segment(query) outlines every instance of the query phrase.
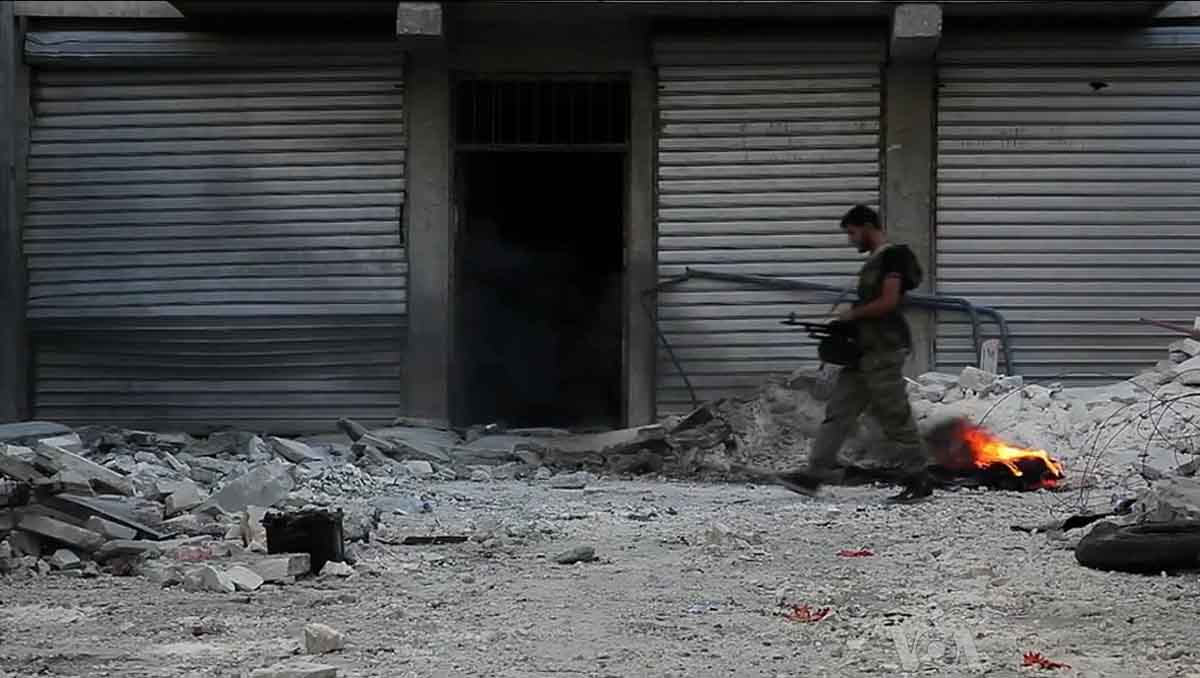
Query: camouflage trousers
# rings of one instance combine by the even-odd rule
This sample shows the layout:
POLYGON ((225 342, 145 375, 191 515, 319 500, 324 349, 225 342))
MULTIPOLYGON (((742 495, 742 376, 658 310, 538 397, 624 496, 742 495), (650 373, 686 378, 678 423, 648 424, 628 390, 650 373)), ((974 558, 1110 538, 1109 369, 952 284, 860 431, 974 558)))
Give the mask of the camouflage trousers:
POLYGON ((903 351, 879 351, 865 354, 857 368, 846 368, 839 373, 826 408, 826 413, 810 455, 808 472, 818 477, 829 477, 835 473, 838 465, 837 455, 848 437, 855 431, 861 414, 868 411, 878 420, 888 442, 896 448, 889 451, 905 475, 916 476, 924 473, 929 461, 929 453, 914 420, 902 371, 906 356, 903 351))

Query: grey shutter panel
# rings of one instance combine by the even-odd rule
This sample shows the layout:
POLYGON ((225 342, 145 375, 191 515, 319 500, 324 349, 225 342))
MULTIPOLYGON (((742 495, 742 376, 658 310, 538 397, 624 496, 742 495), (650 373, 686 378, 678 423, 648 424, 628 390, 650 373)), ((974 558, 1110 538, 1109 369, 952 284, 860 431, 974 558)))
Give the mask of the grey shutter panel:
MULTIPOLYGON (((1200 57, 1200 30, 1174 28, 1098 34, 959 35, 942 46, 939 71, 937 280, 939 292, 997 307, 1009 320, 1017 369, 1028 378, 1060 378, 1072 382, 1130 376, 1164 358, 1169 335, 1136 322, 1141 315, 1188 324, 1200 313, 1200 271, 1194 264, 1200 245, 1200 57)), ((937 330, 937 365, 950 373, 973 361, 969 327, 961 315, 942 315, 937 330)))
POLYGON ((161 69, 149 58, 143 66, 105 69, 56 66, 35 69, 25 242, 30 281, 28 314, 35 331, 36 416, 72 424, 107 423, 193 430, 230 426, 288 432, 332 429, 338 415, 385 423, 399 411, 406 316, 406 255, 402 235, 406 147, 402 60, 385 47, 383 56, 330 66, 211 66, 194 62, 161 69))
MULTIPOLYGON (((840 216, 854 203, 879 203, 882 37, 846 39, 800 35, 786 38, 664 37, 655 41, 660 126, 657 179, 658 272, 661 278, 681 275, 687 266, 729 273, 777 276, 851 287, 860 262, 839 227, 840 216)), ((828 297, 725 283, 694 281, 660 295, 657 310, 661 326, 702 400, 749 393, 770 375, 785 374, 815 361, 815 348, 803 333, 779 324, 791 312, 822 319, 832 304, 828 297)), ((657 404, 660 415, 690 408, 689 393, 664 351, 658 351, 657 404)))

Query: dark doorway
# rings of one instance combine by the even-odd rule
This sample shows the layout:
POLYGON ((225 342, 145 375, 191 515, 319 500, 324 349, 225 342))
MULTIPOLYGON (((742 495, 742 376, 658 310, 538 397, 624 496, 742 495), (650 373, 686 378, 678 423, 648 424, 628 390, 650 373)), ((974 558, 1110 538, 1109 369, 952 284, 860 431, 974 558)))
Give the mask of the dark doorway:
POLYGON ((457 414, 461 424, 502 422, 510 427, 548 426, 578 429, 620 426, 622 415, 622 286, 625 154, 574 150, 488 150, 464 150, 457 153, 460 221, 458 297, 458 365, 457 414))

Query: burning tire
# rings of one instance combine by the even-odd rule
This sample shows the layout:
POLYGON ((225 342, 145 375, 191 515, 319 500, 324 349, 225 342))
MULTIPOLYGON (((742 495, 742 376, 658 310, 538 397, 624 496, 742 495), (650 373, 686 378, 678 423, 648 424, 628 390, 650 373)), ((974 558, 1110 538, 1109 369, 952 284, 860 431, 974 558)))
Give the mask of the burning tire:
POLYGON ((1076 559, 1081 565, 1098 570, 1151 574, 1167 571, 1189 570, 1200 567, 1200 521, 1176 521, 1163 523, 1151 523, 1128 526, 1119 526, 1110 522, 1100 522, 1081 540, 1076 549, 1076 559))

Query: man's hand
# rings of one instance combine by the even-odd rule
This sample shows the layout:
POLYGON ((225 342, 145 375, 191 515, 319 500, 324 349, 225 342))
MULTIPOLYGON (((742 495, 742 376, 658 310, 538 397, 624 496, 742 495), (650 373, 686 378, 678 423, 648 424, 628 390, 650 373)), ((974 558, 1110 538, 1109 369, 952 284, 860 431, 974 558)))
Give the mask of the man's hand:
POLYGON ((855 314, 855 309, 851 308, 839 313, 836 318, 837 322, 846 323, 853 323, 857 318, 855 314))

